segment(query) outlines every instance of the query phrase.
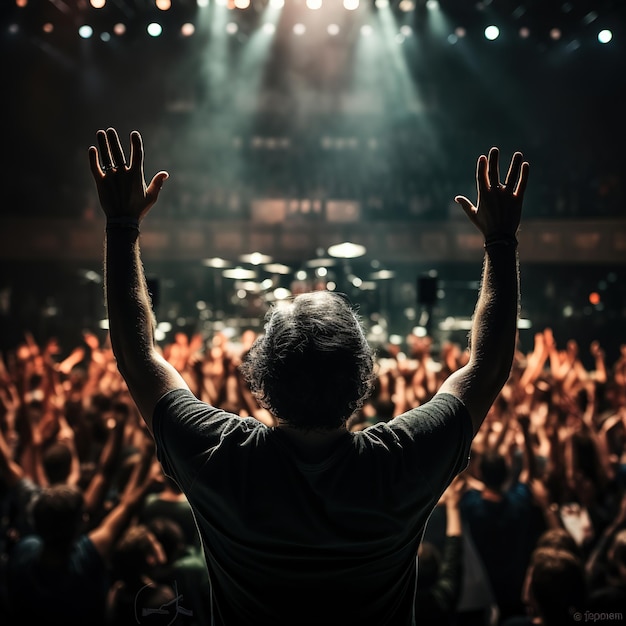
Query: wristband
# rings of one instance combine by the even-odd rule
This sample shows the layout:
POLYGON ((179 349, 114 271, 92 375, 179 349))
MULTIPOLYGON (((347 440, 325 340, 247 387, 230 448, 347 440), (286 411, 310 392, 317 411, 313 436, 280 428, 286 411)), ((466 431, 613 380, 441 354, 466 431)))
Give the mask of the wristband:
POLYGON ((501 235, 503 236, 498 236, 485 240, 484 245, 485 250, 489 247, 498 245, 503 246, 510 246, 516 248, 518 244, 517 238, 513 235, 501 235))
POLYGON ((126 229, 124 228, 130 229, 139 230, 139 222, 138 218, 130 216, 119 216, 115 217, 108 217, 106 224, 106 230, 119 228, 126 229))

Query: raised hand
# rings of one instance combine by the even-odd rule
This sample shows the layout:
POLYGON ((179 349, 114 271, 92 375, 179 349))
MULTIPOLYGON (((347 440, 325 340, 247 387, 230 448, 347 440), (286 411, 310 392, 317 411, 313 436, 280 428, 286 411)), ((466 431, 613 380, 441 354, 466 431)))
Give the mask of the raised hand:
POLYGON ((499 149, 493 146, 489 152, 488 156, 482 155, 478 158, 476 175, 477 191, 478 196, 476 206, 466 196, 456 196, 455 201, 460 204, 469 218, 483 234, 486 241, 494 240, 500 238, 514 238, 520 223, 523 198, 529 174, 529 163, 523 160, 522 152, 514 152, 504 184, 500 184, 499 163, 499 149))
POLYGON ((100 203, 104 212, 108 218, 133 218, 140 221, 156 202, 162 186, 169 175, 164 171, 158 172, 146 187, 144 173, 144 155, 142 139, 139 131, 133 131, 130 136, 130 159, 127 163, 116 129, 109 128, 105 131, 101 130, 96 133, 98 146, 90 146, 88 151, 91 171, 96 184, 100 203))

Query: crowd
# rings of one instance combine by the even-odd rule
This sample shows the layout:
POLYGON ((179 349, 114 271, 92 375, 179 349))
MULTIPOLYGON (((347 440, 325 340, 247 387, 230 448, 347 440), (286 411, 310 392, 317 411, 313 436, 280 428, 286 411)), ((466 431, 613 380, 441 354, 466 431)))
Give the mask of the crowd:
MULTIPOLYGON (((130 624, 206 624, 210 612, 207 575, 194 520, 184 496, 156 461, 154 444, 118 371, 109 343, 85 332, 83 344, 65 353, 54 338, 41 343, 28 333, 16 349, 0 358, 0 614, 4 625, 25 623, 117 625, 130 624)), ((436 624, 521 626, 536 623, 554 626, 573 622, 622 623, 626 611, 626 344, 615 362, 609 362, 597 341, 588 346, 594 367, 583 366, 582 349, 573 338, 561 347, 549 328, 537 333, 529 353, 517 352, 510 377, 473 442, 469 467, 449 486, 430 519, 420 550, 416 612, 418 624, 436 624)), ((408 335, 404 346, 392 345, 378 349, 374 390, 364 406, 348 420, 348 428, 355 432, 430 400, 442 382, 469 358, 464 347, 449 342, 435 348, 431 338, 408 335)), ((219 333, 209 338, 180 333, 159 348, 199 398, 241 416, 252 416, 271 427, 275 419, 255 401, 237 367, 257 335, 250 329, 235 341, 219 333)))

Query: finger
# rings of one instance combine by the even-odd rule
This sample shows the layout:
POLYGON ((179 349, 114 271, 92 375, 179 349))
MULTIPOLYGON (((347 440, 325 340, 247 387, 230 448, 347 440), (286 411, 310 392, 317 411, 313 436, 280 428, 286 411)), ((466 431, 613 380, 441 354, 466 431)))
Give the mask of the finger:
POLYGON ((487 158, 485 155, 481 155, 477 161, 476 177, 478 194, 480 199, 481 192, 486 192, 489 188, 489 182, 487 176, 487 158))
POLYGON ((460 204, 467 216, 473 221, 475 217, 477 210, 476 208, 470 200, 464 196, 456 196, 454 201, 460 204))
POLYGON ((514 193, 515 197, 523 197, 526 187, 528 179, 529 173, 529 162, 523 162, 521 166, 521 170, 518 183, 514 193))
POLYGON ((522 161, 522 156, 521 152, 515 152, 512 158, 508 172, 504 184, 508 189, 509 185, 513 188, 516 186, 520 172, 522 161))
POLYGON ((140 133, 137 131, 132 131, 130 138, 131 142, 130 169, 138 169, 143 172, 143 162, 144 156, 142 139, 140 133))
POLYGON ((488 159, 488 165, 487 169, 488 177, 489 184, 491 188, 498 188, 500 179, 499 172, 499 151, 497 147, 492 147, 489 152, 488 159))
POLYGON ((165 180, 170 176, 166 171, 161 171, 154 176, 147 188, 146 192, 146 196, 150 203, 154 203, 157 199, 165 180))
POLYGON ((88 150, 89 162, 92 175, 96 181, 104 175, 104 174, 100 167, 98 157, 98 151, 95 146, 91 146, 88 150))
POLYGON ((102 161, 102 170, 105 171, 113 166, 110 152, 106 134, 104 130, 99 130, 96 135, 99 147, 100 157, 102 161))
POLYGON ((107 128, 106 134, 112 157, 112 163, 114 167, 120 168, 125 166, 126 164, 125 158, 118 134, 114 128, 107 128))

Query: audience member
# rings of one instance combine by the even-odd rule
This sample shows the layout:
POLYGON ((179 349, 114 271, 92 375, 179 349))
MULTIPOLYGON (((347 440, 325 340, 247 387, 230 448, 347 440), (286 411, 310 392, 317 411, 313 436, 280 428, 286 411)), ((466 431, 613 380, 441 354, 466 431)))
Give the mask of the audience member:
POLYGON ((171 624, 177 615, 178 597, 176 589, 169 584, 159 582, 156 578, 155 573, 160 565, 165 562, 166 557, 162 546, 149 528, 142 524, 137 524, 126 529, 113 549, 111 561, 112 565, 111 570, 113 581, 106 603, 104 624, 112 626, 130 626, 134 624, 171 624))
POLYGON ((179 606, 184 605, 186 619, 181 622, 193 626, 201 626, 210 623, 210 589, 205 560, 200 550, 193 545, 189 544, 182 529, 176 521, 167 517, 155 517, 149 522, 148 526, 162 546, 165 554, 165 561, 157 569, 155 576, 161 583, 168 583, 175 586, 176 594, 180 599, 179 606))
POLYGON ((201 549, 201 543, 193 513, 185 495, 177 484, 171 477, 163 475, 161 490, 149 494, 146 498, 140 513, 140 521, 148 525, 153 518, 165 517, 174 521, 179 525, 184 534, 186 544, 201 549))
MULTIPOLYGON (((529 167, 519 152, 514 153, 503 184, 500 180, 498 148, 478 158, 476 172, 478 207, 463 195, 455 198, 485 240, 483 278, 475 311, 468 362, 435 388, 429 370, 423 374, 427 393, 406 412, 355 433, 347 429, 348 419, 361 409, 372 388, 374 359, 360 320, 347 300, 327 290, 303 293, 269 311, 264 329, 239 367, 257 402, 277 420, 275 427, 234 414, 230 395, 223 399, 231 413, 199 400, 182 374, 158 351, 154 335, 154 314, 140 258, 139 225, 156 201, 168 174, 159 171, 146 186, 143 169, 143 145, 139 132, 131 132, 131 153, 127 164, 116 130, 97 131, 98 146, 89 148, 91 170, 106 219, 105 285, 111 342, 119 369, 148 428, 153 432, 162 469, 179 484, 195 514, 209 572, 212 620, 235 624, 319 624, 331 618, 338 623, 414 623, 417 550, 433 507, 456 475, 466 467, 472 440, 508 378, 514 358, 519 301, 517 235, 529 167), (254 480, 262 472, 272 480, 254 480)), ((425 367, 428 349, 426 345, 419 362, 425 367)))
POLYGON ((524 591, 524 600, 528 613, 510 617, 504 621, 503 626, 564 626, 581 623, 585 611, 587 591, 585 581, 583 565, 571 552, 556 548, 542 547, 534 550, 529 566, 524 591))
POLYGON ((416 595, 415 608, 416 623, 425 626, 439 626, 452 625, 456 623, 458 604, 461 596, 463 567, 462 525, 459 504, 465 484, 462 475, 458 475, 444 493, 440 501, 445 507, 446 515, 446 528, 443 552, 440 552, 435 544, 423 540, 418 549, 418 568, 419 572, 416 595))

